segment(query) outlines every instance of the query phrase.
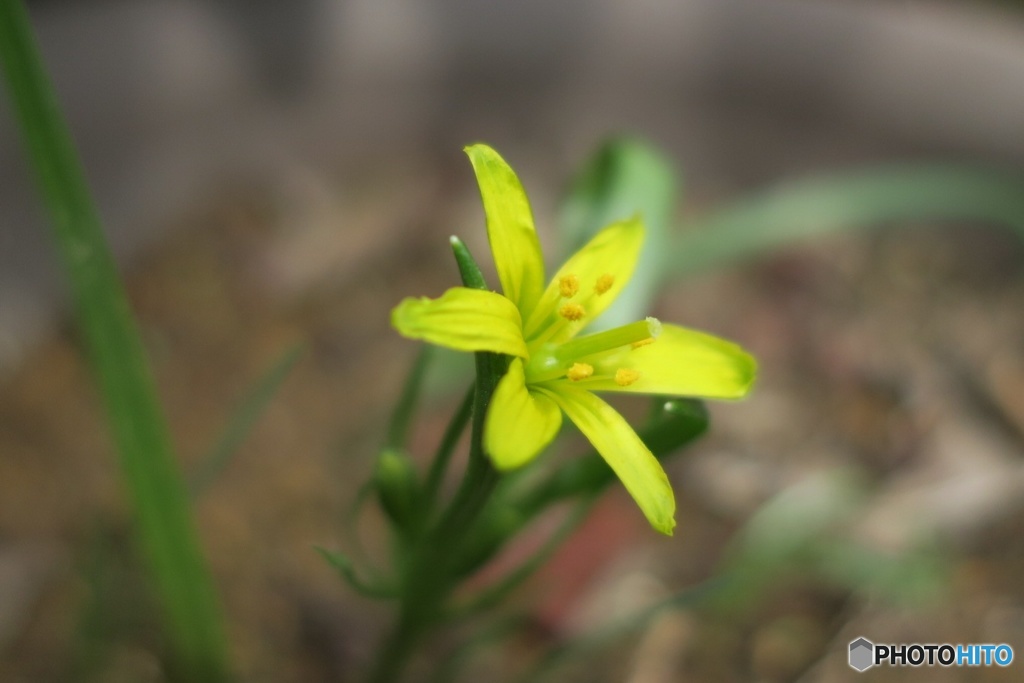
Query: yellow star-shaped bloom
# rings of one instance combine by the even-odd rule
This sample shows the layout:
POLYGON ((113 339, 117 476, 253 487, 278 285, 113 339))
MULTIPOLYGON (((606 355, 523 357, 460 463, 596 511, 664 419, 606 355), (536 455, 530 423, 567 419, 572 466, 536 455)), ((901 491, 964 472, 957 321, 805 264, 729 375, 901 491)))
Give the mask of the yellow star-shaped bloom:
POLYGON ((739 399, 749 391, 756 373, 756 361, 739 346, 708 334, 660 322, 652 318, 594 334, 576 336, 613 302, 633 274, 644 239, 644 227, 638 218, 615 223, 605 228, 565 263, 545 286, 543 258, 527 197, 516 174, 493 149, 480 143, 466 148, 477 178, 486 216, 488 235, 504 294, 461 287, 452 288, 436 299, 407 298, 392 313, 393 326, 404 336, 463 351, 489 351, 513 356, 508 370, 496 388, 486 416, 483 446, 498 469, 514 469, 533 459, 557 435, 564 413, 586 436, 623 483, 654 528, 668 535, 674 527, 675 497, 661 465, 622 416, 593 392, 617 392, 724 399, 739 399))

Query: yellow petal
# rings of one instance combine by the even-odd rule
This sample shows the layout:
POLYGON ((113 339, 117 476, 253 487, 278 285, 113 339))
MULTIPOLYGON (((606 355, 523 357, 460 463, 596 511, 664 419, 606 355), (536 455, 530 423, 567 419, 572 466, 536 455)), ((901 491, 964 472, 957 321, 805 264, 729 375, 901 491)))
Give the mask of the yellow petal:
POLYGON ((576 386, 545 384, 536 389, 551 397, 588 439, 613 470, 644 513, 653 528, 667 535, 671 535, 675 524, 674 516, 675 506, 673 491, 661 465, 621 415, 597 396, 576 386))
POLYGON ((674 325, 663 324, 660 335, 652 342, 635 348, 626 347, 615 352, 589 360, 596 369, 591 378, 577 383, 578 387, 596 391, 625 392, 725 399, 739 399, 748 392, 755 379, 757 368, 756 360, 736 344, 708 334, 674 325))
POLYGON ((524 318, 530 315, 537 303, 544 285, 544 267, 542 254, 527 196, 516 174, 495 150, 486 145, 478 144, 465 148, 475 171, 485 213, 489 240, 504 294, 519 308, 524 318))
POLYGON ((492 398, 486 417, 484 437, 484 447, 498 469, 507 470, 521 466, 535 457, 557 435, 562 419, 558 406, 545 396, 531 392, 526 387, 522 359, 515 358, 511 363, 508 371, 498 384, 492 398))
POLYGON ((494 292, 460 287, 447 290, 439 299, 419 298, 405 298, 392 312, 392 324, 399 333, 406 337, 461 351, 487 351, 527 357, 526 346, 522 335, 520 315, 514 304, 506 298, 494 292))
POLYGON ((632 276, 643 244, 644 230, 642 222, 637 218, 613 224, 602 230, 564 264, 549 284, 532 315, 524 316, 526 338, 532 342, 561 342, 570 338, 591 322, 612 303, 632 276), (569 278, 578 283, 578 292, 569 299, 564 298, 561 283, 569 278), (562 314, 567 310, 582 311, 582 317, 562 314))

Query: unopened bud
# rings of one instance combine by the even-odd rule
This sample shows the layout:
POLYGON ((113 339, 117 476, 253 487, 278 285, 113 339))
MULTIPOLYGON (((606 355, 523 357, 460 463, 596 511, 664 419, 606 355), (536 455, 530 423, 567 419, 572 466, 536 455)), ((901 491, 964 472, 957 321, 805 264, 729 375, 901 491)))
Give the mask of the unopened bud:
POLYGON ((406 529, 414 517, 420 494, 416 471, 410 459, 403 452, 393 449, 385 449, 378 457, 374 475, 374 481, 381 507, 397 528, 406 529))

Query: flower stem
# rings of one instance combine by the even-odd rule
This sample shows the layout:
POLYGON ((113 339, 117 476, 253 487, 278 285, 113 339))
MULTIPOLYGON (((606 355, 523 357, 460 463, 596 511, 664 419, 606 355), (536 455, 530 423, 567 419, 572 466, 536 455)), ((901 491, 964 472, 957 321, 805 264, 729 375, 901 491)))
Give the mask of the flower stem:
POLYGON ((477 379, 475 392, 469 457, 466 473, 454 499, 436 527, 436 535, 441 539, 450 538, 454 540, 462 533, 479 512, 497 484, 499 475, 484 451, 483 444, 484 418, 494 390, 507 365, 506 359, 497 354, 482 352, 476 354, 477 379))
POLYGON ((423 495, 423 505, 425 510, 431 511, 455 447, 464 430, 471 416, 474 403, 475 387, 468 392, 448 426, 429 469, 423 495))
MULTIPOLYGON (((500 476, 483 450, 484 418, 495 387, 507 368, 508 358, 499 354, 481 352, 476 354, 476 381, 473 393, 472 418, 469 458, 466 473, 453 499, 435 526, 422 536, 414 546, 403 572, 399 620, 395 628, 382 644, 368 678, 369 683, 396 683, 407 666, 418 642, 441 617, 443 603, 456 583, 454 559, 460 557, 459 548, 466 540, 470 526, 474 523, 496 487, 500 476)), ((465 286, 486 290, 486 283, 477 265, 463 244, 456 238, 452 238, 452 244, 465 286)))
POLYGON ((410 424, 415 413, 427 369, 433 354, 432 348, 428 346, 423 346, 419 353, 408 376, 398 403, 394 411, 389 425, 386 446, 393 449, 405 450, 410 424))

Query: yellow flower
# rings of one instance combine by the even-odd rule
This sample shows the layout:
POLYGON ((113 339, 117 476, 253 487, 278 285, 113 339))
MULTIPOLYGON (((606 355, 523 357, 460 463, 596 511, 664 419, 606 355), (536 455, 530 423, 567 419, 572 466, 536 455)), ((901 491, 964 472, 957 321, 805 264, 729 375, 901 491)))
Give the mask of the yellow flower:
POLYGON ((490 351, 513 356, 508 370, 496 388, 485 420, 484 447, 497 468, 509 471, 535 458, 560 430, 563 412, 581 430, 618 476, 654 528, 666 534, 673 533, 675 506, 673 492, 661 465, 621 415, 593 392, 616 392, 729 399, 741 398, 749 390, 756 372, 756 361, 735 344, 703 333, 649 319, 594 334, 576 336, 614 301, 634 272, 645 232, 638 218, 608 225, 566 262, 545 287, 543 258, 525 192, 515 173, 493 149, 479 143, 466 149, 476 175, 485 211, 489 239, 504 295, 462 287, 452 288, 436 299, 407 298, 392 311, 392 324, 402 335, 461 351, 490 351))

